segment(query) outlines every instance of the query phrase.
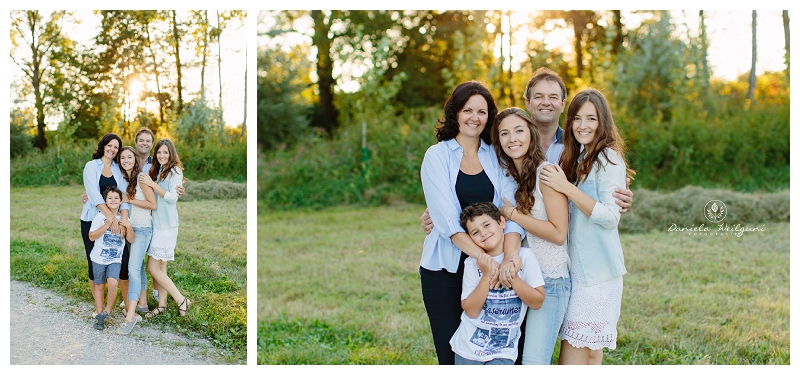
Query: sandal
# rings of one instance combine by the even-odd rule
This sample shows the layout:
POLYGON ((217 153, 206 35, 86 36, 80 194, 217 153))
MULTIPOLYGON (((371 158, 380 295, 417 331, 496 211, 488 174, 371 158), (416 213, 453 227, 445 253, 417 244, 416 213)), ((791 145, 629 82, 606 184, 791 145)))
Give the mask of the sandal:
POLYGON ((188 312, 191 306, 192 306, 192 302, 187 298, 184 298, 184 299, 178 307, 179 313, 181 316, 185 316, 188 312), (184 307, 185 304, 185 309, 184 307))
POLYGON ((165 306, 159 306, 145 314, 145 318, 152 318, 166 311, 167 307, 165 306))

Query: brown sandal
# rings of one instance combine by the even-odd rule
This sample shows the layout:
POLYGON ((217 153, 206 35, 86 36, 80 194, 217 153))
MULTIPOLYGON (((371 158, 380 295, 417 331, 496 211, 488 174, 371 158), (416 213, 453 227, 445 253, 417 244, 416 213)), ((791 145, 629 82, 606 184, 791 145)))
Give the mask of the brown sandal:
POLYGON ((147 318, 152 318, 166 311, 167 307, 165 306, 159 306, 146 313, 144 317, 147 318))
POLYGON ((179 313, 181 316, 185 316, 188 312, 191 306, 192 306, 192 302, 187 298, 184 298, 184 299, 178 307, 179 313), (184 307, 185 304, 185 309, 184 307))

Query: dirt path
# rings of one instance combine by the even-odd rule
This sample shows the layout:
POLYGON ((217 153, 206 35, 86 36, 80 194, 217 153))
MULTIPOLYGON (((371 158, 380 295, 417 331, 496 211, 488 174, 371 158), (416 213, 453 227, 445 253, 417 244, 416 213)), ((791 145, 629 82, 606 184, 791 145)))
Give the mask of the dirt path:
POLYGON ((104 330, 93 329, 91 314, 93 306, 88 303, 74 301, 28 283, 10 280, 10 364, 61 365, 71 364, 80 365, 146 365, 150 364, 163 365, 207 365, 220 364, 221 352, 206 340, 198 339, 188 339, 184 336, 162 331, 162 328, 145 322, 137 324, 132 333, 126 336, 115 333, 124 318, 120 309, 115 309, 108 327, 104 330))

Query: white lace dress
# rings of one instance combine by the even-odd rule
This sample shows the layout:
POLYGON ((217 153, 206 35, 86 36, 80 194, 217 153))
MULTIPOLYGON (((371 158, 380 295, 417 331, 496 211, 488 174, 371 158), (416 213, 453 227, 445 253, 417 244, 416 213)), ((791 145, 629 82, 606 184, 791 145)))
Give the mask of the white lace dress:
MULTIPOLYGON (((572 285, 570 298, 559 336, 575 348, 587 347, 592 350, 605 348, 616 349, 617 333, 616 327, 619 319, 622 294, 623 290, 623 281, 621 276, 591 286, 583 285, 580 277, 576 277, 572 272, 581 268, 579 258, 574 256, 568 247, 568 253, 572 263, 570 269, 570 273, 572 285)), ((570 232, 568 236, 574 235, 570 225, 570 232)))
MULTIPOLYGON (((569 271, 570 259, 567 252, 566 242, 562 245, 557 245, 551 242, 539 238, 528 232, 527 235, 528 246, 532 249, 539 262, 543 277, 552 279, 565 278, 569 277, 569 271)), ((544 162, 537 167, 536 178, 536 185, 534 191, 534 204, 530 214, 533 218, 546 221, 548 218, 546 212, 542 193, 540 189, 540 173, 543 168, 553 163, 544 162)))

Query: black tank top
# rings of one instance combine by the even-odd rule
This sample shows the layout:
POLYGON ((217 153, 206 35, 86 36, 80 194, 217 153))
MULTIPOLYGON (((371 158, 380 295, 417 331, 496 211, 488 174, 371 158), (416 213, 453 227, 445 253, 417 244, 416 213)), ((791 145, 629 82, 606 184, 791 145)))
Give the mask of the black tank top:
POLYGON ((112 177, 108 177, 104 176, 101 174, 99 182, 99 187, 101 194, 102 194, 104 190, 110 186, 117 187, 117 182, 113 176, 112 177))
POLYGON ((481 202, 492 202, 494 195, 494 187, 484 170, 475 175, 469 175, 459 170, 455 186, 456 194, 462 210, 471 204, 481 202))

